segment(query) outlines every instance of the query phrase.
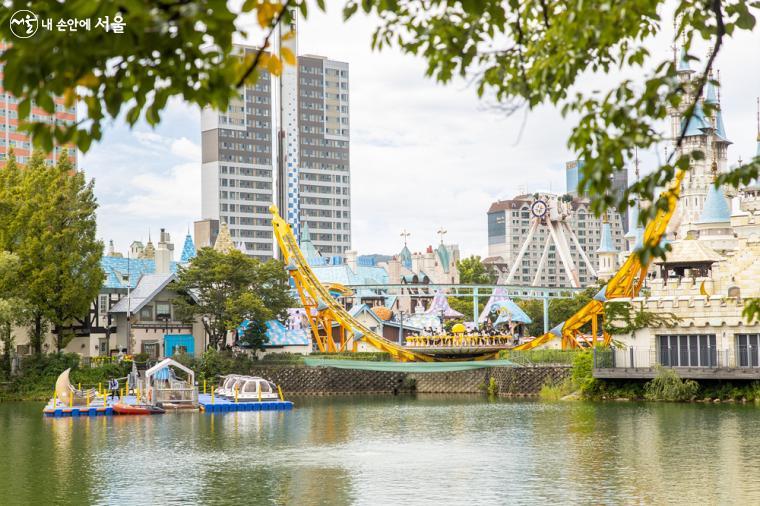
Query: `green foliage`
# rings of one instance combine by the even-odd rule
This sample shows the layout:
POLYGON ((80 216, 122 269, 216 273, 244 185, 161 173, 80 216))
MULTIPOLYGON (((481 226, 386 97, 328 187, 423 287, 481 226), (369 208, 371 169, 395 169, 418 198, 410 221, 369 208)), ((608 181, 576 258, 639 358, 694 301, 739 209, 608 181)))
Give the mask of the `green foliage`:
POLYGON ((96 202, 92 182, 87 183, 83 173, 75 171, 64 151, 55 166, 46 164, 41 152, 35 152, 29 164, 21 171, 12 152, 0 178, 0 208, 8 212, 0 224, 0 249, 14 254, 13 275, 3 291, 12 301, 13 324, 33 323, 33 348, 38 354, 41 350, 42 335, 49 323, 56 332, 56 347, 60 351, 72 337, 68 329, 73 320, 87 313, 94 298, 100 289, 104 275, 100 265, 103 246, 96 238, 96 202))
POLYGON ((210 248, 201 248, 189 266, 179 268, 177 291, 187 294, 174 302, 178 313, 185 320, 201 317, 208 332, 210 347, 222 346, 228 331, 234 331, 245 318, 254 323, 254 329, 248 338, 261 345, 263 337, 263 326, 265 321, 284 317, 286 309, 294 304, 289 292, 288 277, 281 262, 276 260, 264 262, 249 257, 235 250, 225 254, 210 248))
MULTIPOLYGON (((485 285, 490 285, 495 283, 498 276, 494 271, 482 263, 480 256, 474 255, 457 262, 457 267, 459 274, 461 284, 485 285)), ((465 315, 465 320, 470 320, 474 314, 474 300, 471 289, 460 289, 461 296, 453 297, 448 298, 451 308, 465 315)), ((479 315, 483 310, 487 301, 487 297, 480 296, 478 302, 479 315)))
MULTIPOLYGON (((694 100, 685 101, 687 87, 693 97, 701 96, 724 40, 755 28, 759 4, 745 0, 723 0, 709 3, 680 0, 675 2, 676 32, 673 39, 682 42, 688 60, 697 61, 690 51, 701 40, 709 43, 711 56, 686 87, 677 76, 677 63, 670 57, 652 53, 647 49, 668 20, 662 20, 665 0, 636 0, 625 4, 612 0, 590 2, 558 0, 453 2, 446 0, 414 0, 390 3, 384 0, 348 0, 343 14, 350 17, 360 8, 380 21, 372 39, 373 48, 398 47, 405 53, 421 56, 427 62, 427 75, 445 84, 459 77, 475 84, 478 95, 494 100, 505 113, 551 104, 576 122, 567 144, 577 158, 586 161, 580 170, 579 192, 586 192, 592 197, 592 210, 598 215, 614 207, 623 212, 635 196, 654 204, 640 211, 641 224, 651 220, 658 211, 670 208, 676 203, 666 195, 658 198, 654 192, 672 181, 678 168, 688 169, 692 160, 704 159, 704 153, 687 154, 675 149, 664 162, 623 192, 612 191, 612 175, 625 170, 635 151, 655 148, 671 134, 662 127, 674 107, 685 109, 687 118, 694 113, 694 100), (591 72, 599 76, 591 87, 579 80, 591 72)), ((758 176, 759 158, 719 176, 718 184, 748 183, 758 176)), ((644 261, 665 251, 654 242, 641 253, 644 261)))
POLYGON ((495 283, 498 276, 493 270, 489 268, 481 261, 481 256, 473 255, 457 262, 457 267, 459 274, 461 284, 488 285, 495 283))
POLYGON ((655 378, 645 384, 645 398, 649 400, 682 401, 693 400, 696 396, 699 390, 699 386, 697 382, 690 380, 683 381, 674 369, 659 367, 655 378))
POLYGON ((556 401, 560 400, 573 392, 573 384, 571 379, 567 379, 564 381, 557 383, 549 381, 542 386, 539 392, 539 399, 546 401, 556 401))
MULTIPOLYGON (((5 71, 3 87, 19 99, 19 121, 29 122, 32 102, 50 113, 55 111, 54 96, 63 96, 67 107, 80 103, 86 110, 87 122, 68 125, 33 122, 26 127, 32 132, 35 145, 51 152, 55 140, 58 144, 75 143, 83 152, 102 137, 103 124, 122 115, 132 126, 142 117, 151 125, 158 124, 170 98, 176 97, 201 107, 210 106, 220 110, 226 109, 231 99, 238 96, 240 84, 253 82, 263 73, 279 74, 284 64, 295 64, 295 56, 287 48, 278 55, 272 54, 269 45, 274 27, 281 22, 287 27, 291 21, 291 11, 282 6, 297 7, 305 17, 308 3, 304 0, 260 0, 232 4, 222 0, 205 0, 170 2, 138 2, 127 0, 60 2, 13 0, 4 4, 0 19, 3 40, 14 43, 2 55, 5 71), (29 39, 20 39, 11 34, 9 22, 13 13, 20 9, 30 9, 42 19, 56 20, 113 17, 120 12, 126 25, 121 35, 96 28, 74 32, 41 29, 29 39), (233 34, 245 39, 254 34, 236 27, 235 21, 243 12, 252 15, 265 35, 256 44, 263 49, 240 56, 233 54, 233 34)), ((323 0, 317 0, 316 5, 323 9, 323 0)))
MULTIPOLYGON (((555 298, 550 300, 548 309, 549 321, 549 328, 552 328, 558 324, 566 320, 571 316, 576 313, 594 297, 601 287, 595 285, 575 293, 571 297, 565 298, 555 298)), ((543 301, 539 299, 519 299, 515 301, 531 319, 532 323, 527 326, 528 335, 537 336, 544 334, 543 323, 543 301)), ((582 331, 590 331, 590 324, 583 328, 582 331)))
POLYGON ((489 381, 488 385, 486 389, 486 393, 491 397, 497 396, 499 392, 499 388, 495 378, 492 375, 490 378, 489 376, 489 381))
POLYGON ((643 301, 636 310, 630 302, 607 302, 604 307, 605 314, 604 321, 604 329, 608 334, 625 335, 644 328, 661 327, 673 327, 682 320, 672 312, 656 313, 645 310, 643 301))
POLYGON ((20 365, 20 374, 9 378, 8 393, 4 395, 3 400, 48 400, 52 395, 57 377, 67 368, 71 368, 70 381, 74 384, 81 384, 82 388, 96 388, 99 382, 104 385, 111 378, 125 377, 131 367, 131 362, 113 363, 105 364, 98 367, 82 367, 79 362, 79 357, 76 353, 62 354, 32 355, 23 359, 20 365))

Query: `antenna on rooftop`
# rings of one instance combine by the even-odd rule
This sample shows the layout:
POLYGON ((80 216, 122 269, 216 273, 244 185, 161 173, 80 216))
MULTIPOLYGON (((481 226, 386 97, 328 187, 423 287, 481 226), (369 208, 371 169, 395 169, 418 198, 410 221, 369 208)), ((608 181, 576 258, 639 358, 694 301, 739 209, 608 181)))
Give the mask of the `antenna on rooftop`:
POLYGON ((404 246, 407 246, 407 239, 411 234, 405 229, 403 229, 400 235, 403 239, 404 243, 404 246))
POLYGON ((440 241, 442 245, 443 243, 443 239, 444 235, 448 232, 442 226, 437 232, 437 233, 440 237, 440 241))

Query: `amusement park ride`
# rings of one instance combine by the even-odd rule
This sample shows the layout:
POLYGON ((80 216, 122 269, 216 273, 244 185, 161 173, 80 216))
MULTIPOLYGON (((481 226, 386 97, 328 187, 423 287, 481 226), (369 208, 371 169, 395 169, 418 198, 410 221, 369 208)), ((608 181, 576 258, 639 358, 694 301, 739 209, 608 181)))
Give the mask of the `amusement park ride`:
MULTIPOLYGON (((271 205, 270 210, 274 232, 288 272, 294 283, 306 312, 315 342, 320 351, 356 351, 360 339, 400 361, 446 361, 483 360, 493 358, 503 346, 483 345, 469 343, 455 350, 451 349, 424 350, 412 349, 390 341, 375 333, 350 315, 340 302, 333 297, 331 290, 320 282, 300 250, 290 225, 278 214, 277 206, 271 205)), ((591 336, 598 336, 604 313, 604 302, 609 299, 636 296, 645 280, 649 262, 643 264, 639 255, 631 254, 617 272, 589 303, 568 319, 547 332, 513 349, 528 350, 542 345, 560 337, 563 349, 586 346, 596 338, 583 336, 581 329, 591 323, 591 336)), ((573 262, 569 255, 568 235, 572 241, 574 234, 564 221, 561 203, 538 199, 533 206, 534 219, 530 235, 540 226, 547 226, 566 270, 572 271, 573 262), (563 246, 567 254, 563 256, 563 246)), ((679 169, 672 185, 664 194, 669 204, 667 210, 658 210, 654 220, 644 229, 644 245, 659 245, 675 210, 685 172, 679 169)), ((612 336, 602 331, 604 344, 609 345, 612 336)), ((548 240, 540 262, 545 262, 548 240)), ((568 277, 577 283, 577 278, 568 273, 568 277)), ((519 265, 521 255, 518 255, 515 265, 519 265)))
POLYGON ((571 241, 579 252, 589 272, 594 277, 598 276, 589 258, 585 252, 569 223, 569 219, 571 215, 571 204, 555 195, 542 194, 530 206, 531 220, 531 225, 508 274, 506 284, 512 283, 523 258, 540 227, 546 227, 548 231, 543 249, 532 285, 538 286, 541 273, 547 261, 551 243, 553 242, 568 279, 574 288, 580 288, 581 284, 578 271, 571 252, 571 241))

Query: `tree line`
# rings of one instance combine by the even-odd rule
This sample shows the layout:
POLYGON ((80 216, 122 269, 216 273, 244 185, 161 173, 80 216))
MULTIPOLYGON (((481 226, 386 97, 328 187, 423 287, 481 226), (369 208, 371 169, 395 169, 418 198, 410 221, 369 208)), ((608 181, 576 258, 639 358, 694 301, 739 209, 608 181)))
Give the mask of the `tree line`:
POLYGON ((84 174, 75 168, 64 150, 54 164, 47 163, 42 152, 34 152, 27 164, 19 164, 12 150, 0 172, 0 337, 3 347, 4 364, 8 366, 10 355, 15 346, 13 327, 28 327, 30 347, 35 354, 42 354, 44 337, 50 329, 54 332, 56 350, 61 351, 72 338, 71 325, 79 318, 86 317, 105 277, 100 264, 104 245, 96 237, 96 200, 92 180, 87 181, 84 174))

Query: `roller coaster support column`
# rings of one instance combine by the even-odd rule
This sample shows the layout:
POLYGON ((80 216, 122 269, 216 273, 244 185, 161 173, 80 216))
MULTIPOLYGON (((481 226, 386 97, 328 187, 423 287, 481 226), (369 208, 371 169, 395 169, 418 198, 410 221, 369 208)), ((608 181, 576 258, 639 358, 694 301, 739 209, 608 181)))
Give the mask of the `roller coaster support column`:
POLYGON ((478 299, 479 301, 478 293, 478 289, 476 286, 473 291, 473 321, 477 327, 479 316, 479 312, 478 299))
POLYGON ((543 322, 544 334, 549 333, 549 299, 548 295, 544 294, 542 300, 543 298, 543 322))

